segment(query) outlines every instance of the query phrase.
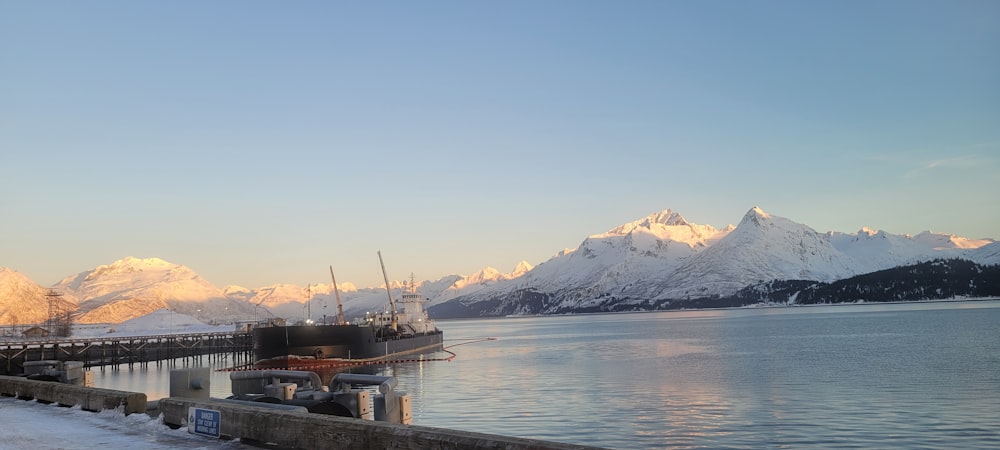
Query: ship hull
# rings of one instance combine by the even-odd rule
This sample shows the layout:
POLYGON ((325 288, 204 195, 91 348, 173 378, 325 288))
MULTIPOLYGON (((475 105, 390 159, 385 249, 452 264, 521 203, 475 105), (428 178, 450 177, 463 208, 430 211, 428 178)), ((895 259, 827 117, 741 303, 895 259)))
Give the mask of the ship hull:
POLYGON ((273 361, 288 358, 304 358, 350 360, 369 360, 377 358, 388 358, 401 355, 439 351, 443 349, 443 333, 439 330, 432 333, 403 337, 377 337, 374 328, 366 326, 350 325, 320 325, 309 326, 260 327, 252 330, 255 362, 273 361))

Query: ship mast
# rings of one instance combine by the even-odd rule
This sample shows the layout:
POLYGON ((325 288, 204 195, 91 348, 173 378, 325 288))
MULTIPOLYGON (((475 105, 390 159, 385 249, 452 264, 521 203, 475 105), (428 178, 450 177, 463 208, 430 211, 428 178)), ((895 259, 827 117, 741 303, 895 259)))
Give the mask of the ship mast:
POLYGON ((346 322, 343 311, 342 305, 333 270, 331 264, 330 268, 330 272, 333 284, 334 291, 337 304, 338 312, 337 324, 345 324, 346 322))
POLYGON ((391 293, 388 279, 382 259, 380 251, 377 252, 385 282, 386 289, 390 304, 391 322, 391 327, 393 331, 397 331, 397 322, 396 309, 394 301, 391 295, 391 293))
POLYGON ((312 322, 311 315, 311 296, 312 298, 311 289, 311 285, 307 283, 307 295, 306 299, 307 315, 307 323, 311 323, 312 322))

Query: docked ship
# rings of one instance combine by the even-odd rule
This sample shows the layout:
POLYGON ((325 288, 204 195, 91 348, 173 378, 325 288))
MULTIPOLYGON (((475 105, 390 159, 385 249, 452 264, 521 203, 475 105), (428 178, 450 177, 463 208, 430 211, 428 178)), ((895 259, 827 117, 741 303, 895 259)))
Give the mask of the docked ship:
POLYGON ((402 312, 398 311, 390 290, 387 276, 379 254, 379 258, 385 280, 389 303, 389 310, 367 314, 352 324, 344 320, 343 311, 332 269, 331 274, 338 305, 338 315, 335 323, 288 325, 276 320, 252 329, 254 359, 256 367, 288 367, 303 363, 330 364, 378 361, 409 354, 428 353, 443 350, 443 333, 429 317, 423 307, 423 298, 417 291, 412 276, 401 297, 402 312))

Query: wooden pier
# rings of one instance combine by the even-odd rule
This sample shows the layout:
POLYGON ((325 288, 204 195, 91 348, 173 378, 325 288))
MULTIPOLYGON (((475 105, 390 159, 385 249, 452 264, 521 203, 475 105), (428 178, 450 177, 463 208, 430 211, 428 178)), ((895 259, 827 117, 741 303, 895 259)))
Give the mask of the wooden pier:
POLYGON ((212 357, 228 355, 233 362, 244 361, 248 363, 252 362, 252 336, 244 331, 226 332, 157 335, 149 336, 83 338, 0 341, 0 375, 14 375, 22 373, 24 362, 45 360, 76 361, 83 362, 85 367, 112 366, 116 368, 125 363, 131 369, 136 365, 147 367, 152 361, 159 365, 164 361, 180 358, 212 357))

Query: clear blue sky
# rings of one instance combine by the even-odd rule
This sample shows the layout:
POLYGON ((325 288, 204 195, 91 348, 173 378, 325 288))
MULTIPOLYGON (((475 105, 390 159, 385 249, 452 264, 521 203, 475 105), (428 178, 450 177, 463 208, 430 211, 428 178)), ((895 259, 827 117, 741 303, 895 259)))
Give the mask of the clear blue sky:
POLYGON ((367 287, 381 282, 375 251, 381 248, 391 278, 435 279, 450 273, 469 274, 488 265, 508 272, 522 258, 535 265, 588 236, 669 207, 695 222, 720 227, 737 222, 753 206, 824 231, 854 232, 865 226, 901 234, 932 230, 974 238, 1000 238, 1000 7, 998 1, 545 1, 311 2, 215 1, 2 2, 0 13, 0 266, 15 269, 44 285, 126 256, 157 257, 189 266, 213 284, 251 286, 327 282, 331 263, 341 280, 367 287))

